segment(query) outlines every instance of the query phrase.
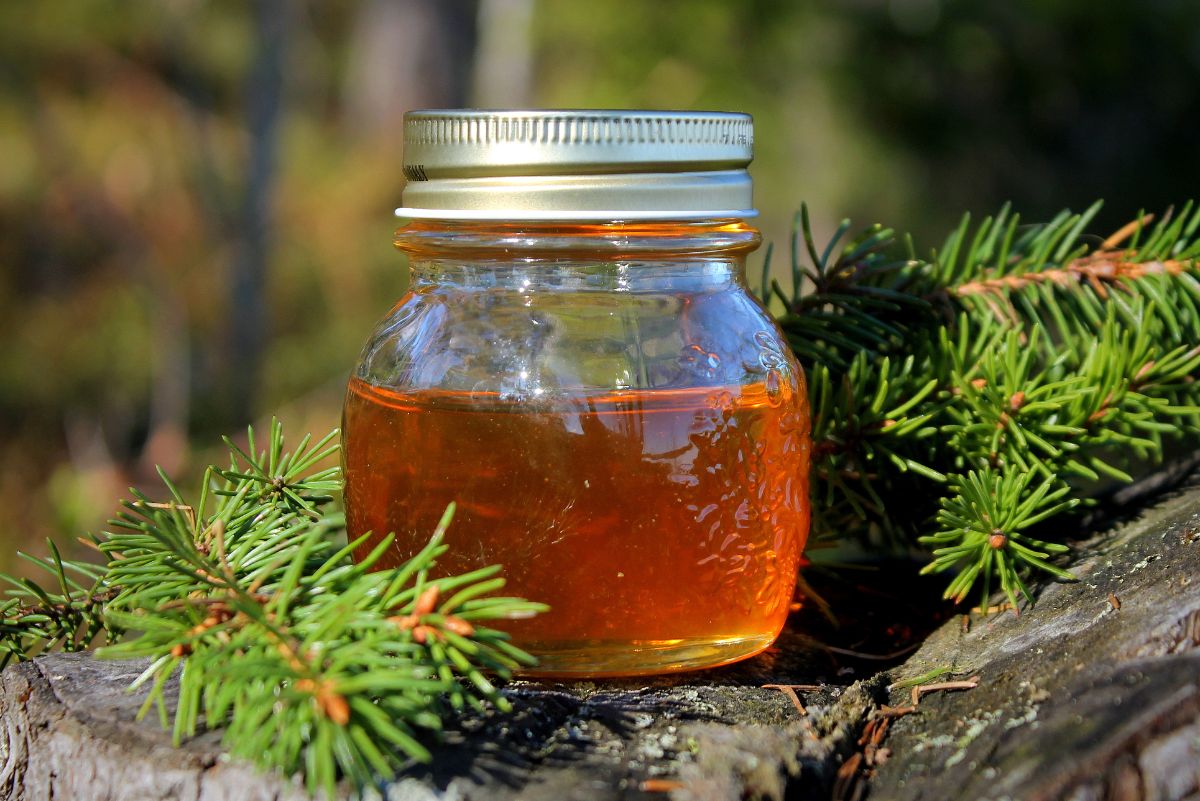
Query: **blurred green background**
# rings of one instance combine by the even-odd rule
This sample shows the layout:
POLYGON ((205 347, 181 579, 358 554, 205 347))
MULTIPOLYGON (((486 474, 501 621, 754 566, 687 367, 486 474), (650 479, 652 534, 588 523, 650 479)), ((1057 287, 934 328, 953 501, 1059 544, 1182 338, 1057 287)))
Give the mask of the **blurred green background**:
POLYGON ((1030 220, 1106 197, 1099 225, 1112 230, 1138 213, 1197 195, 1200 64, 1200 4, 1194 0, 987 0, 847 0, 836 4, 771 0, 382 0, 74 1, 0 4, 0 569, 9 569, 13 550, 100 526, 129 486, 153 486, 155 464, 186 478, 213 455, 217 436, 278 412, 293 432, 336 425, 346 376, 368 331, 404 288, 403 264, 390 246, 391 216, 402 192, 400 117, 409 108, 448 106, 638 107, 727 109, 751 112, 757 124, 756 192, 766 236, 786 248, 791 217, 802 199, 811 203, 818 231, 830 232, 842 216, 910 229, 924 247, 933 246, 963 210, 986 214, 1008 199, 1030 220))

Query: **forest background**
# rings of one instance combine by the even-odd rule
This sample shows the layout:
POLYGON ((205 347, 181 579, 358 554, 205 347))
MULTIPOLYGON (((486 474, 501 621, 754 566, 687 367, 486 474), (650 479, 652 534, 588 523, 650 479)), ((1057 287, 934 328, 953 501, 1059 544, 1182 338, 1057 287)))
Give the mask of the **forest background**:
POLYGON ((937 245, 965 210, 986 215, 1008 200, 1030 221, 1106 198, 1094 230, 1114 230, 1145 208, 1157 210, 1200 194, 1200 4, 1187 0, 850 0, 823 3, 780 0, 342 0, 165 0, 158 2, 72 1, 0 4, 0 570, 12 570, 17 547, 40 553, 47 535, 66 541, 103 523, 128 487, 153 486, 155 464, 186 480, 212 458, 217 436, 277 412, 291 431, 325 431, 337 423, 346 376, 368 331, 405 289, 403 260, 391 247, 392 212, 402 193, 400 115, 418 107, 610 107, 738 110, 755 115, 755 196, 766 238, 786 248, 793 212, 807 200, 820 240, 845 216, 911 231, 922 250, 937 245))

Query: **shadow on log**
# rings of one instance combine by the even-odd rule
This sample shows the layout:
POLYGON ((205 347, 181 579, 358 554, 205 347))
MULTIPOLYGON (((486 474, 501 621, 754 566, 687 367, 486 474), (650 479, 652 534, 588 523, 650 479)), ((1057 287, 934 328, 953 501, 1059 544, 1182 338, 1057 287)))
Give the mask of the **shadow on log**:
MULTIPOLYGON (((934 598, 940 582, 913 581, 911 566, 865 574, 858 585, 827 578, 822 588, 847 622, 835 629, 813 609, 797 611, 783 637, 767 654, 729 668, 657 679, 559 684, 514 681, 508 689, 515 711, 460 718, 433 747, 435 760, 380 791, 383 797, 408 801, 669 799, 676 801, 739 799, 1077 799, 1188 799, 1200 794, 1200 488, 1168 496, 1115 529, 1081 544, 1073 570, 1081 581, 1042 587, 1037 606, 1022 615, 954 616, 934 598), (915 679, 976 687, 922 692, 914 711, 911 684, 915 679), (906 659, 886 654, 921 643, 906 659), (803 685, 794 694, 765 685, 803 685)), ((214 799, 280 801, 307 797, 294 783, 221 757, 218 732, 205 733, 175 750, 156 720, 134 721, 141 697, 124 692, 141 664, 97 661, 86 655, 53 655, 7 669, 0 678, 0 793, 10 799, 214 799)))

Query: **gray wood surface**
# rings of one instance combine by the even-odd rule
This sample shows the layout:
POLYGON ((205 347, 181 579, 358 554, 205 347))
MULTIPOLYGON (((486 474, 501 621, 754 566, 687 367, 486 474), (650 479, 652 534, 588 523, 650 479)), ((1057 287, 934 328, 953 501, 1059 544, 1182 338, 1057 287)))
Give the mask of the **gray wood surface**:
MULTIPOLYGON (((1170 493, 1117 527, 1082 544, 1074 569, 1081 582, 1041 586, 1038 604, 1018 618, 1009 613, 973 617, 968 625, 925 597, 939 582, 915 583, 899 570, 866 574, 859 586, 826 588, 847 622, 834 630, 811 608, 798 613, 774 650, 732 668, 650 680, 561 684, 516 682, 509 688, 516 712, 461 719, 434 748, 436 760, 380 791, 388 799, 472 801, 603 799, 925 799, 1200 799, 1200 489, 1170 493), (887 686, 946 667, 953 671, 937 681, 977 679, 976 688, 928 692, 913 713, 894 714, 911 703, 911 689, 887 686), (824 646, 881 653, 908 640, 922 641, 918 650, 892 662, 857 658, 824 646), (806 713, 769 684, 818 685, 797 691, 806 713), (940 614, 946 622, 930 634, 910 624, 940 614)), ((0 677, 0 794, 10 799, 230 799, 234 801, 305 798, 292 782, 222 758, 218 733, 210 731, 176 750, 154 720, 133 721, 140 697, 124 691, 140 665, 97 661, 86 655, 52 655, 8 668, 0 677)))

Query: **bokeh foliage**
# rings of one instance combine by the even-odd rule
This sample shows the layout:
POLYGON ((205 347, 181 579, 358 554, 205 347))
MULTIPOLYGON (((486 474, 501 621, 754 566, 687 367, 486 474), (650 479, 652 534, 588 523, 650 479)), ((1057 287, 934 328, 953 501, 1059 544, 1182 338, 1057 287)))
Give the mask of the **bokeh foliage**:
MULTIPOLYGON (((152 484, 154 462, 182 475, 207 460, 190 455, 189 445, 276 409, 295 427, 321 431, 337 420, 342 381, 367 330, 403 288, 402 264, 390 247, 390 211, 402 191, 398 126, 361 124, 369 31, 382 2, 172 2, 131 4, 83 0, 70 3, 0 4, 0 496, 4 553, 50 534, 72 534, 98 524, 127 485, 152 484), (264 30, 282 24, 282 92, 266 196, 269 231, 247 229, 248 164, 255 147, 248 110, 262 106, 253 76, 264 64, 264 30), (266 247, 259 361, 230 345, 234 281, 249 240, 261 234, 266 247), (254 403, 237 409, 229 389, 250 373, 254 403)), ((753 0, 598 0, 585 4, 533 0, 531 47, 532 81, 526 94, 533 105, 723 108, 751 111, 757 122, 756 194, 768 238, 785 243, 793 210, 808 199, 820 238, 843 216, 884 220, 928 240, 950 229, 962 210, 990 211, 1009 199, 1031 220, 1105 196, 1096 230, 1113 230, 1143 207, 1160 208, 1195 194, 1195 132, 1200 122, 1200 5, 1188 0, 949 3, 942 0, 859 0, 838 4, 753 0)), ((397 38, 418 28, 418 12, 470 20, 483 0, 395 0, 410 17, 393 17, 397 38)), ((410 98, 431 76, 396 72, 384 90, 410 98)), ((460 87, 419 102, 492 104, 460 87)), ((437 47, 469 60, 476 33, 459 31, 460 45, 437 47)))

